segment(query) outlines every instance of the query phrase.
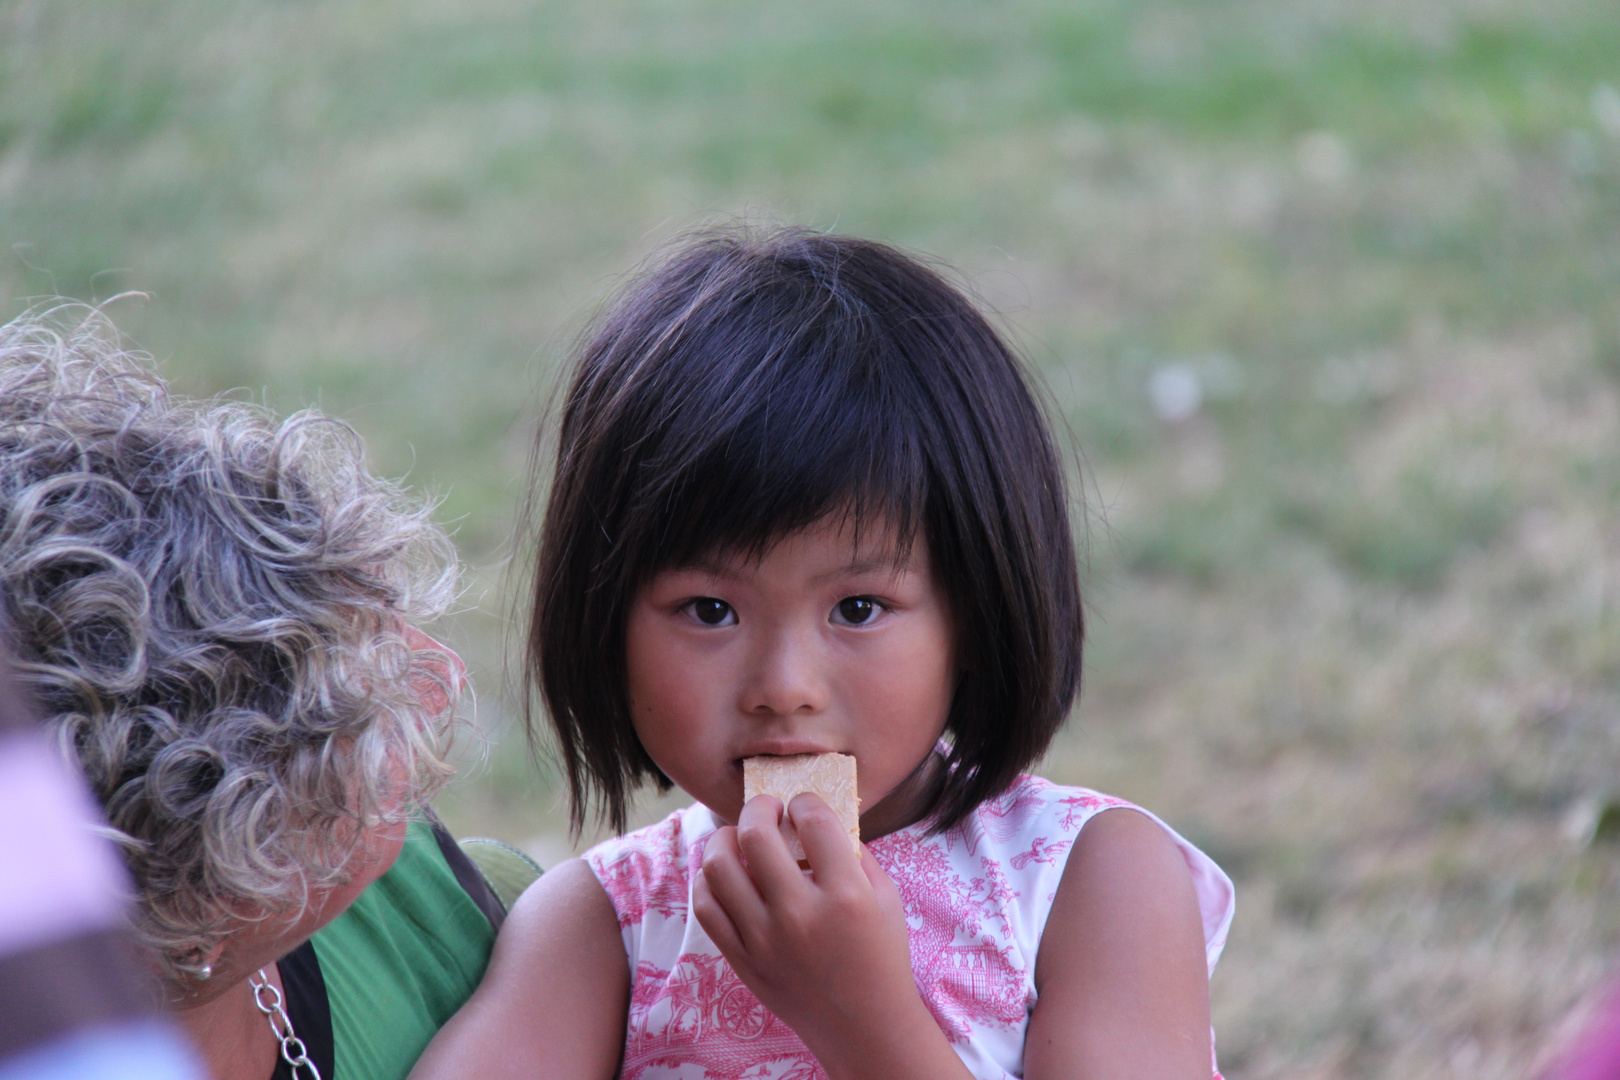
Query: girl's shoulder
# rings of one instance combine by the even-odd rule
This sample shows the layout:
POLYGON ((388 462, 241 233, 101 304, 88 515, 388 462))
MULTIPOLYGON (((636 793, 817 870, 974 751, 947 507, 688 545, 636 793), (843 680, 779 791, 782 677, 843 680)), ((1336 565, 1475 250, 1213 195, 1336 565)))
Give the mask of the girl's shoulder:
POLYGON ((1030 829, 1052 831, 1071 838, 1094 816, 1104 810, 1121 807, 1139 809, 1126 800, 1081 787, 1059 785, 1036 775, 1022 774, 1003 795, 981 803, 969 820, 993 835, 1007 835, 1024 832, 1030 829))
POLYGON ((1021 774, 1005 792, 978 805, 962 823, 942 835, 947 845, 961 844, 969 853, 1002 858, 1019 870, 1029 863, 1059 862, 1087 822, 1107 809, 1122 808, 1142 810, 1128 801, 1086 788, 1058 785, 1037 775, 1021 774))
POLYGON ((1087 823, 1106 811, 1123 808, 1140 813, 1158 825, 1179 850, 1193 881, 1204 930, 1207 958, 1211 968, 1222 951, 1234 913, 1234 889, 1231 880, 1211 857, 1150 811, 1126 800, 1086 788, 1060 785, 1035 775, 1021 775, 1006 792, 981 804, 959 826, 924 841, 920 832, 914 840, 934 845, 967 878, 982 877, 1004 881, 1000 887, 1021 895, 1023 902, 1035 901, 1034 920, 1040 924, 1066 866, 1068 855, 1087 823))
POLYGON ((672 919, 684 913, 691 877, 700 869, 704 845, 717 826, 709 809, 696 802, 651 825, 594 845, 582 857, 610 897, 622 927, 639 922, 651 911, 672 919))
POLYGON ((582 857, 594 869, 630 859, 671 865, 671 869, 683 868, 693 851, 700 855, 702 847, 718 826, 712 812, 698 802, 674 811, 660 821, 598 843, 586 851, 582 857))

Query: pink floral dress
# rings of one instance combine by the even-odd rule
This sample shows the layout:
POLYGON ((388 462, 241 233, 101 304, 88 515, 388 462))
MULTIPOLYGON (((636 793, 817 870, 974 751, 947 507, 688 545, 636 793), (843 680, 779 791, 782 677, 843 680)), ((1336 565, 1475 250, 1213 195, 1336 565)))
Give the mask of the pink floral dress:
MULTIPOLYGON (((1033 976, 1041 935, 1071 847, 1085 822, 1102 810, 1131 804, 1086 789, 1057 786, 1037 777, 1023 776, 1007 793, 980 806, 962 825, 930 838, 918 824, 877 839, 870 850, 898 887, 906 912, 913 969, 923 1000, 971 1073, 982 1080, 1022 1077, 1025 1029, 1037 997, 1033 976)), ((625 1080, 824 1080, 825 1073, 795 1033, 766 1009, 738 978, 689 912, 690 886, 716 822, 708 808, 696 803, 649 827, 596 846, 584 857, 614 903, 632 975, 632 994, 621 1077, 625 1080)), ((1212 971, 1225 942, 1233 911, 1232 882, 1212 860, 1154 817, 1180 847, 1193 878, 1202 915, 1208 963, 1212 971)))

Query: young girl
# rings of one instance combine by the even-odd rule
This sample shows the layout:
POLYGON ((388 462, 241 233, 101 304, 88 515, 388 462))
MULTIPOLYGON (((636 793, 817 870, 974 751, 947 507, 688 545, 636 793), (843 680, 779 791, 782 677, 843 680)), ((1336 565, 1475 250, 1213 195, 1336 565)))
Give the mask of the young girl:
POLYGON ((569 779, 576 828, 591 805, 622 834, 629 796, 645 781, 691 794, 694 805, 551 870, 513 907, 482 986, 421 1059, 418 1077, 822 1078, 1211 1077, 1208 979, 1232 915, 1231 881, 1209 859, 1152 816, 1111 797, 1026 776, 1067 716, 1079 685, 1083 622, 1062 468, 1019 361, 973 305, 934 271, 883 244, 788 230, 701 236, 628 286, 585 338, 562 415, 558 464, 543 526, 529 657, 569 779), (742 801, 743 758, 832 751, 857 758, 863 846, 857 855, 829 807, 813 794, 742 801), (788 852, 791 833, 803 841, 808 872, 788 852))

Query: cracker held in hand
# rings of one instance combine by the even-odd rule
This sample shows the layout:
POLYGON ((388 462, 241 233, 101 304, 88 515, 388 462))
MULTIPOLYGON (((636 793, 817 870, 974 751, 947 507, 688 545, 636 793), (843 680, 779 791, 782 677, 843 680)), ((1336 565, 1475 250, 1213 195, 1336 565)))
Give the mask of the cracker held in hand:
MULTIPOLYGON (((859 813, 856 761, 853 756, 835 753, 782 756, 757 756, 744 759, 744 803, 763 793, 775 796, 786 806, 798 793, 812 792, 818 795, 830 806, 845 829, 857 854, 860 850, 859 813)), ((789 845, 795 860, 806 861, 805 853, 797 837, 789 836, 789 845)))

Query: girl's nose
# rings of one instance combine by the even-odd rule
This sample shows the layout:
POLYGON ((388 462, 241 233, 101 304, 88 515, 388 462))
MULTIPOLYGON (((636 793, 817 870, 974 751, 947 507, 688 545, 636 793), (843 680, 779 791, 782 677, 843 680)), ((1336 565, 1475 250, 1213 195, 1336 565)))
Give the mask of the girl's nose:
POLYGON ((783 628, 765 636, 758 642, 750 663, 749 672, 741 687, 741 707, 745 713, 760 715, 780 715, 811 714, 821 711, 827 703, 827 688, 824 676, 822 651, 813 634, 783 628))

